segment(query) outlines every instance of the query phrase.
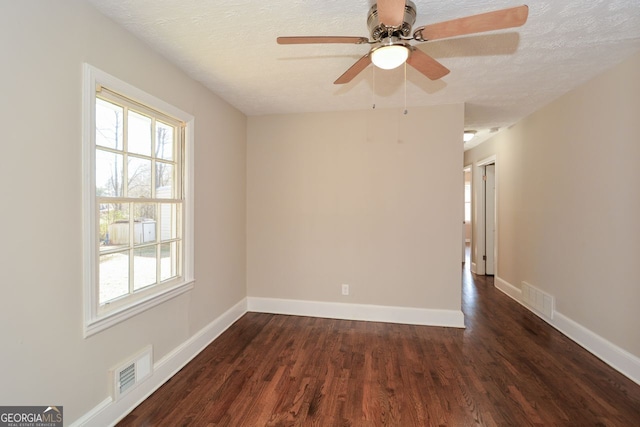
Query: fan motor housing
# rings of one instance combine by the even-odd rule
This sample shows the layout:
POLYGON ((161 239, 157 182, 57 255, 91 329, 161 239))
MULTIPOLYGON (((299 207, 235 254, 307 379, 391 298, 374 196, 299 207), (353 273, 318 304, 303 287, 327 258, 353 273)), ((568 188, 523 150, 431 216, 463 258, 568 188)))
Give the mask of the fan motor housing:
POLYGON ((380 23, 378 18, 377 3, 372 6, 368 14, 367 23, 371 40, 380 41, 384 38, 392 36, 402 38, 410 37, 412 27, 416 19, 416 7, 414 3, 408 0, 405 3, 405 7, 403 23, 397 27, 389 27, 380 23))

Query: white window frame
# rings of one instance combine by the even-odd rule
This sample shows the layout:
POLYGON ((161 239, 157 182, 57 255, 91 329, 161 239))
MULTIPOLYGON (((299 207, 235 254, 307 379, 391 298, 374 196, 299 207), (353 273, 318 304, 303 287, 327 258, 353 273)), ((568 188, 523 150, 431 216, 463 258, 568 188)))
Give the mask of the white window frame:
POLYGON ((90 336, 192 289, 194 285, 194 160, 193 151, 195 117, 121 80, 85 63, 83 67, 82 162, 83 230, 83 272, 84 338, 90 336), (111 309, 100 308, 99 303, 98 256, 97 231, 95 168, 95 118, 96 90, 98 86, 103 86, 128 98, 171 116, 185 123, 183 162, 184 227, 183 231, 182 278, 169 286, 155 286, 143 293, 125 297, 111 309))

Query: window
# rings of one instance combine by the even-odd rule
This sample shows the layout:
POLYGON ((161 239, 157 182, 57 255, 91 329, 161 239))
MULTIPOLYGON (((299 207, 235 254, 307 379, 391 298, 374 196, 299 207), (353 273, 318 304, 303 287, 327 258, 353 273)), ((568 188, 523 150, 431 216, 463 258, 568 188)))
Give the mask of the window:
POLYGON ((464 208, 465 206, 464 220, 467 224, 471 222, 471 183, 465 183, 464 190, 464 208))
POLYGON ((85 275, 85 336, 90 335, 186 291, 192 287, 193 273, 192 192, 190 186, 192 173, 191 154, 193 117, 89 65, 85 65, 84 120, 84 207, 85 275))

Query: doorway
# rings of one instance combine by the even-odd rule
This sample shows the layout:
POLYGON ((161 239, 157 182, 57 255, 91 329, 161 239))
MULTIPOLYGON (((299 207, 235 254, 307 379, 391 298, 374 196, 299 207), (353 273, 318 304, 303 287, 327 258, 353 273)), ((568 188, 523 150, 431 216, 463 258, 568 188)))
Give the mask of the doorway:
POLYGON ((495 275, 495 269, 495 205, 495 163, 485 165, 483 182, 484 186, 485 204, 485 224, 484 228, 485 236, 485 275, 495 275))
POLYGON ((497 191, 496 182, 497 170, 496 157, 495 155, 475 163, 473 178, 478 185, 473 186, 474 203, 473 208, 473 228, 472 257, 471 269, 475 274, 484 275, 495 275, 497 271, 497 255, 498 251, 497 228, 497 191))

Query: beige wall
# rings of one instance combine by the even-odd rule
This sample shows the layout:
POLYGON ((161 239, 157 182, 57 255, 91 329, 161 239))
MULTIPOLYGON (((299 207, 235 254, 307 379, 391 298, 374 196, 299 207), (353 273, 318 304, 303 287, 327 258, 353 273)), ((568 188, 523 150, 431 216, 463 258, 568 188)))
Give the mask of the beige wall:
POLYGON ((352 112, 263 116, 248 118, 247 284, 248 296, 392 306, 460 310, 461 298, 460 246, 461 242, 462 194, 460 174, 462 162, 463 105, 453 105, 434 108, 412 108, 406 117, 397 110, 375 110, 352 112), (340 284, 350 284, 350 297, 341 297, 340 284))
POLYGON ((3 126, 0 162, 2 243, 0 249, 2 296, 0 300, 0 378, 0 403, 4 405, 63 405, 67 424, 73 421, 108 397, 107 370, 147 345, 152 343, 156 362, 245 296, 245 243, 246 117, 187 76, 143 44, 82 1, 0 1, 0 51, 3 60, 0 69, 0 110, 3 126), (195 116, 195 218, 196 224, 195 261, 196 289, 87 339, 82 339, 81 134, 82 62, 89 63, 152 94, 195 116))
POLYGON ((640 195, 637 166, 640 159, 640 139, 638 135, 638 121, 640 115, 640 54, 635 56, 567 94, 476 148, 465 153, 465 165, 494 153, 497 157, 498 183, 498 232, 499 244, 498 277, 519 288, 523 280, 555 296, 557 311, 616 345, 636 356, 640 356, 639 310, 640 292, 637 269, 640 252, 640 195))

